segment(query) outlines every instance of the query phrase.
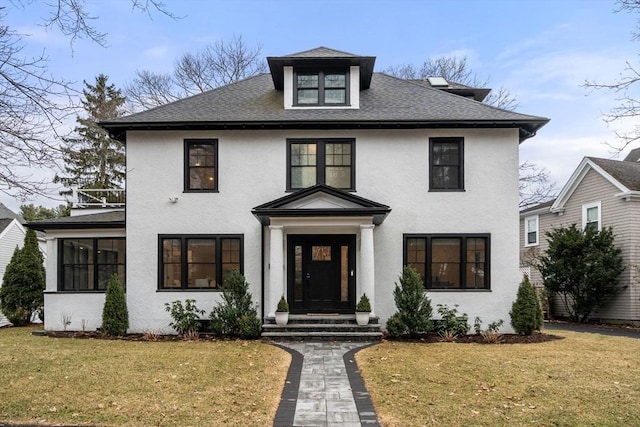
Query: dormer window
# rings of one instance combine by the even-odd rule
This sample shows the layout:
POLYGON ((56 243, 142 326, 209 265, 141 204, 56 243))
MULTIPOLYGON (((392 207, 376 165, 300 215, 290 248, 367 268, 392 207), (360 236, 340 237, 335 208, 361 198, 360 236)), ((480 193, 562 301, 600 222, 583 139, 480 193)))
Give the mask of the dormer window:
POLYGON ((296 72, 295 79, 295 104, 301 106, 315 106, 348 105, 348 89, 349 73, 346 71, 321 71, 305 72, 296 72))

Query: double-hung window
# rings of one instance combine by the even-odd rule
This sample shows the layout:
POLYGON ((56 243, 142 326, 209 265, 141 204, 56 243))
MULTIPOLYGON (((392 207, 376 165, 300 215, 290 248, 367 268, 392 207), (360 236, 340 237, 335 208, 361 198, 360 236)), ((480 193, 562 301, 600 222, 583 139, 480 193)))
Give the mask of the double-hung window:
POLYGON ((323 184, 345 190, 355 190, 355 145, 353 139, 336 139, 304 140, 288 140, 287 167, 287 190, 296 190, 306 188, 318 184, 323 184))
POLYGON ((243 241, 242 236, 234 235, 160 235, 159 240, 159 289, 219 289, 233 269, 243 272, 243 241))
POLYGON ((538 228, 539 218, 536 214, 535 216, 529 216, 524 219, 525 235, 524 247, 532 246, 536 246, 539 244, 538 235, 538 228))
POLYGON ((489 256, 490 236, 486 234, 472 235, 412 235, 404 235, 404 264, 414 268, 423 276, 425 288, 429 290, 441 289, 446 290, 461 290, 490 289, 489 276, 489 256))
POLYGON ((295 104, 301 106, 333 106, 348 105, 348 84, 349 74, 345 71, 330 71, 316 71, 312 72, 300 71, 295 73, 295 104))
POLYGON ((90 238, 68 239, 59 239, 59 266, 58 270, 59 280, 58 290, 63 291, 105 291, 112 275, 116 275, 121 284, 125 285, 126 247, 125 238, 90 238))
POLYGON ((430 138, 429 143, 430 166, 429 175, 429 189, 432 191, 447 191, 464 190, 464 142, 463 138, 430 138))
POLYGON ((210 192, 218 190, 218 151, 217 140, 205 139, 188 139, 184 141, 184 192, 210 192))
POLYGON ((583 231, 589 228, 597 231, 601 231, 602 227, 601 216, 601 202, 594 202, 596 203, 587 204, 582 206, 582 221, 583 231))

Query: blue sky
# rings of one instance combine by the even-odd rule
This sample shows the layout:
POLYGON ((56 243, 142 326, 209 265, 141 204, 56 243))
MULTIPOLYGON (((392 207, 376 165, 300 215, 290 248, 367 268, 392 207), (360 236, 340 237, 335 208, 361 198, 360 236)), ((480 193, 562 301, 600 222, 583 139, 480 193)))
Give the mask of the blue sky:
MULTIPOLYGON (((511 0, 386 1, 333 0, 227 1, 165 0, 167 8, 182 19, 173 20, 157 12, 151 12, 151 16, 131 10, 131 0, 87 0, 87 10, 100 18, 94 22, 97 29, 108 33, 108 47, 103 48, 87 40, 77 40, 72 50, 68 39, 54 30, 47 30, 39 25, 48 12, 40 1, 20 9, 9 9, 3 23, 27 35, 25 52, 47 54, 52 75, 76 81, 79 90, 84 79, 92 83, 96 75, 103 73, 120 88, 132 79, 136 70, 145 69, 157 72, 170 71, 175 60, 185 52, 192 52, 218 40, 240 35, 249 44, 261 44, 263 56, 277 56, 324 46, 357 54, 376 56, 376 72, 391 66, 409 63, 420 65, 426 58, 444 55, 467 56, 470 65, 480 78, 489 78, 493 88, 505 87, 518 98, 520 112, 548 117, 552 120, 539 134, 521 145, 521 157, 549 170, 560 188, 584 155, 616 159, 605 142, 616 145, 615 131, 631 127, 631 123, 607 125, 600 118, 615 105, 615 94, 603 92, 592 93, 581 87, 586 79, 607 82, 618 78, 627 60, 638 65, 640 42, 630 40, 640 15, 615 11, 614 1, 598 0, 511 0)), ((0 194, 0 201, 17 210, 19 202, 0 194)), ((35 203, 53 206, 61 201, 36 198, 35 203)), ((42 171, 52 176, 54 172, 42 171)))

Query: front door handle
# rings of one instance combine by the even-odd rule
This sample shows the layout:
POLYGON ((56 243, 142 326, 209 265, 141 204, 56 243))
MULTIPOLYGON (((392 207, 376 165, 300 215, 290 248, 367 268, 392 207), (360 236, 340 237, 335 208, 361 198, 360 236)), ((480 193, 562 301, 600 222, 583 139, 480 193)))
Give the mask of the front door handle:
POLYGON ((306 280, 310 280, 311 276, 309 272, 307 272, 306 275, 306 280))

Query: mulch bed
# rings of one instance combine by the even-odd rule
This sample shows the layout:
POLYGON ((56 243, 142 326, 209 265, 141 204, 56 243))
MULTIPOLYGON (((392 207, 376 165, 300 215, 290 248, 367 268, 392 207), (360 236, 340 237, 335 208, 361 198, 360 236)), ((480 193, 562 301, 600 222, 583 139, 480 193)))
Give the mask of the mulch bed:
MULTIPOLYGON (((99 339, 116 340, 139 341, 156 341, 165 342, 194 340, 209 341, 216 341, 237 340, 238 338, 221 337, 206 333, 202 333, 196 338, 189 339, 178 335, 167 335, 129 334, 121 336, 112 336, 103 334, 97 331, 37 331, 33 334, 56 338, 99 339)), ((545 333, 535 333, 531 335, 501 334, 500 342, 494 343, 487 342, 480 334, 471 334, 457 337, 451 342, 462 343, 495 344, 522 344, 539 343, 563 339, 563 337, 545 333)), ((387 337, 384 338, 391 341, 398 341, 428 343, 435 343, 445 341, 436 333, 429 333, 418 337, 410 338, 394 339, 387 337)))
MULTIPOLYGON (((505 334, 500 335, 500 341, 496 343, 488 342, 479 334, 473 334, 457 337, 451 342, 460 343, 495 344, 525 344, 540 343, 563 339, 565 337, 544 333, 535 333, 531 335, 505 334)), ((394 339, 386 338, 392 341, 404 341, 426 343, 435 343, 444 341, 441 336, 435 333, 428 333, 416 338, 406 339, 394 339)))

